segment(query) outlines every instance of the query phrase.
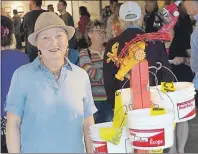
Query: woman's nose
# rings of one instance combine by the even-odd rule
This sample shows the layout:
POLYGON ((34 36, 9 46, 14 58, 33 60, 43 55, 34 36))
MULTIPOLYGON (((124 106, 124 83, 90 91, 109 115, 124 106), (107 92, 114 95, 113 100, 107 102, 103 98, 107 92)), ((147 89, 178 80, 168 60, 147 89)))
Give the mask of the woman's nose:
POLYGON ((52 45, 58 45, 58 41, 57 38, 53 37, 52 36, 51 42, 52 40, 52 45))

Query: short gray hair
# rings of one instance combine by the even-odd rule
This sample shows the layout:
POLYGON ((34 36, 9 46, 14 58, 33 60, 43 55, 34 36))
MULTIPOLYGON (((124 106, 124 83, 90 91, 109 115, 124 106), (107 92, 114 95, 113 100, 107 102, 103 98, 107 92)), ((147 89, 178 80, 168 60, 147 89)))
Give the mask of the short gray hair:
POLYGON ((137 26, 142 28, 143 26, 143 21, 140 17, 140 19, 133 21, 123 21, 123 28, 125 29, 130 26, 137 26))

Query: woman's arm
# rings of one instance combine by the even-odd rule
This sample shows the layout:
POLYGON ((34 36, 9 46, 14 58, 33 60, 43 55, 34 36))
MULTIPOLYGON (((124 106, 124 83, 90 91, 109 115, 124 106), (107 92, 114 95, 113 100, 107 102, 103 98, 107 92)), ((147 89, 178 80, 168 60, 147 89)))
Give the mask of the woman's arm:
POLYGON ((21 118, 18 116, 9 112, 7 114, 6 134, 6 139, 8 151, 10 153, 18 153, 22 152, 20 150, 20 128, 21 118))
POLYGON ((184 64, 188 66, 190 66, 190 58, 188 57, 175 57, 173 60, 173 64, 176 65, 184 64))
POLYGON ((86 152, 89 153, 93 153, 92 141, 90 135, 89 131, 90 133, 89 127, 94 124, 94 121, 93 116, 90 116, 84 120, 83 128, 84 134, 85 144, 86 148, 86 152))
POLYGON ((21 153, 20 148, 20 128, 21 120, 23 116, 24 112, 25 101, 26 99, 26 94, 24 90, 24 82, 20 82, 23 81, 27 78, 23 78, 23 73, 22 73, 18 70, 17 69, 13 75, 9 91, 7 96, 6 103, 5 111, 7 112, 7 117, 6 132, 6 136, 8 151, 10 153, 21 153))

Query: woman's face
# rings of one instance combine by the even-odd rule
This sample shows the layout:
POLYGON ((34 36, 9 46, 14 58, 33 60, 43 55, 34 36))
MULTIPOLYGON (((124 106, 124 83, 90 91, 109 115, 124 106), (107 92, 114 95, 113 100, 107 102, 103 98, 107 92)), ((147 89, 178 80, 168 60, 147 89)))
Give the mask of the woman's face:
POLYGON ((50 60, 54 60, 59 59, 64 57, 67 50, 68 44, 68 38, 65 30, 61 28, 52 28, 45 30, 41 32, 37 35, 37 47, 41 52, 43 58, 50 60))
POLYGON ((94 41, 94 43, 97 42, 99 44, 103 44, 104 42, 106 32, 104 27, 101 27, 97 26, 96 28, 95 26, 91 32, 88 33, 90 34, 88 34, 91 39, 92 44, 94 41))

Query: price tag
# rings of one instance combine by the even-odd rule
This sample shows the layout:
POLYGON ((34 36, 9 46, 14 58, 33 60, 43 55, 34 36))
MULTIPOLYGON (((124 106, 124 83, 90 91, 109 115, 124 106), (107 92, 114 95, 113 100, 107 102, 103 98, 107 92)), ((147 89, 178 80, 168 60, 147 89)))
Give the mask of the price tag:
POLYGON ((173 92, 177 89, 176 88, 173 82, 161 82, 161 90, 164 92, 173 92))

